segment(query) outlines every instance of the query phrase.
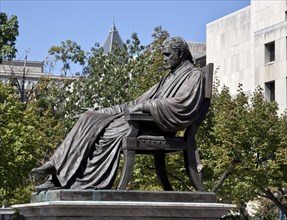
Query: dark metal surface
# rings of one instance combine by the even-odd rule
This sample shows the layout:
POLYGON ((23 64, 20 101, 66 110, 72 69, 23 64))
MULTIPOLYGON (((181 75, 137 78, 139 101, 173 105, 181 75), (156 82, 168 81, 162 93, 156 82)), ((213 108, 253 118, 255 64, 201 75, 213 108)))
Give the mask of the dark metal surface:
MULTIPOLYGON (((164 151, 189 150, 187 155, 189 175, 197 190, 204 190, 199 172, 196 166, 200 163, 194 139, 195 132, 207 113, 210 102, 213 66, 209 65, 201 70, 195 68, 187 43, 181 37, 174 37, 164 41, 162 49, 163 58, 170 71, 164 78, 136 100, 96 111, 90 110, 83 113, 63 142, 56 150, 54 154, 47 163, 40 167, 32 169, 33 174, 51 174, 47 184, 36 187, 37 191, 47 190, 47 186, 68 188, 75 189, 86 189, 90 188, 101 189, 107 189, 111 188, 116 175, 120 157, 120 153, 124 148, 124 167, 119 189, 125 189, 131 180, 137 146, 143 151, 148 150, 150 152, 159 150, 155 146, 161 144, 164 151), (185 144, 180 140, 171 137, 178 131, 187 129, 187 135, 183 138, 185 144), (163 141, 152 138, 153 140, 141 140, 139 135, 165 136, 163 141), (139 112, 128 116, 127 112, 139 112)), ((159 158, 157 166, 160 170, 165 172, 163 160, 159 158)), ((161 179, 166 182, 167 178, 163 174, 161 179)), ((171 188, 166 183, 164 188, 171 188)))
POLYGON ((123 144, 122 149, 124 153, 124 165, 120 182, 117 189, 126 189, 126 188, 131 180, 134 167, 134 164, 135 159, 127 158, 128 154, 133 157, 137 154, 154 154, 156 171, 159 180, 164 190, 172 190, 172 187, 169 181, 165 165, 164 154, 177 152, 183 150, 185 167, 190 180, 192 184, 197 191, 205 191, 201 175, 201 171, 202 167, 199 154, 196 143, 195 136, 197 130, 207 114, 210 104, 210 100, 212 93, 213 64, 211 64, 201 69, 204 75, 204 100, 196 120, 187 127, 185 131, 184 137, 177 137, 152 135, 140 135, 141 125, 147 121, 154 121, 154 119, 151 115, 139 113, 126 113, 125 116, 129 123, 129 132, 127 136, 123 138, 123 144), (130 163, 131 159, 133 163, 130 163))

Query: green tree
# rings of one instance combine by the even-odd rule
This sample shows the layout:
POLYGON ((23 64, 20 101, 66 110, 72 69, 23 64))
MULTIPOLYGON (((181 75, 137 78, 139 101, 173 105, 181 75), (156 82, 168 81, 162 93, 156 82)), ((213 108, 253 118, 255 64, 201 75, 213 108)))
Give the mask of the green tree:
POLYGON ((170 36, 167 30, 166 30, 161 26, 156 26, 152 35, 154 41, 147 45, 140 57, 138 66, 139 65, 143 67, 135 75, 134 73, 133 85, 130 89, 131 99, 134 99, 146 91, 152 86, 159 82, 167 73, 167 72, 164 66, 163 58, 161 52, 161 47, 164 40, 170 36))
POLYGON ((163 41, 169 37, 169 33, 164 29, 160 26, 154 27, 154 33, 152 33, 153 40, 150 44, 146 46, 145 50, 139 55, 137 62, 137 66, 142 68, 135 69, 138 71, 134 71, 133 77, 131 83, 132 85, 129 90, 130 98, 132 100, 137 98, 151 87, 160 81, 167 73, 166 68, 165 70, 163 59, 161 53, 161 48, 163 41))
MULTIPOLYGON (((21 101, 15 89, 11 86, 0 83, 0 148, 1 153, 0 168, 0 202, 10 204, 28 202, 32 191, 31 179, 29 177, 30 170, 34 167, 43 163, 46 158, 50 156, 54 148, 59 144, 63 137, 63 124, 59 117, 62 115, 55 113, 51 100, 51 89, 46 96, 46 101, 44 102, 45 91, 41 93, 41 100, 35 98, 26 104, 21 101)), ((36 91, 43 91, 47 86, 47 82, 43 81, 37 85, 36 91)))
POLYGON ((122 49, 118 48, 117 45, 114 45, 113 52, 103 56, 103 50, 97 43, 87 55, 87 65, 82 76, 71 85, 70 84, 71 89, 66 96, 72 107, 73 111, 78 112, 83 108, 93 107, 100 108, 107 107, 133 100, 159 81, 159 80, 166 72, 163 67, 162 57, 160 53, 160 46, 163 41, 168 35, 167 31, 164 30, 160 27, 156 27, 153 36, 155 40, 151 44, 146 47, 141 45, 136 33, 132 33, 131 40, 127 40, 122 49))
POLYGON ((66 76, 69 70, 70 72, 71 68, 71 64, 79 64, 83 66, 84 66, 85 62, 85 53, 81 48, 76 42, 69 40, 64 41, 66 42, 62 41, 60 46, 53 46, 49 49, 48 53, 53 56, 55 56, 55 61, 61 61, 63 64, 61 70, 64 74, 66 76))
POLYGON ((13 15, 9 17, 8 17, 6 13, 2 12, 0 12, 0 63, 1 65, 2 61, 7 59, 9 60, 13 59, 16 55, 17 51, 15 44, 16 39, 19 34, 18 29, 18 22, 17 17, 13 15))
POLYGON ((271 201, 279 208, 286 213, 286 190, 287 182, 285 168, 286 170, 286 163, 283 158, 287 157, 286 150, 286 115, 278 116, 276 102, 265 102, 264 95, 259 87, 250 98, 243 92, 240 85, 236 98, 232 98, 227 87, 225 87, 219 92, 217 83, 214 91, 210 112, 197 137, 202 154, 202 161, 205 166, 204 171, 204 177, 205 183, 208 189, 214 191, 218 191, 218 195, 222 201, 235 203, 244 206, 246 202, 256 199, 261 196, 267 198, 271 201))
POLYGON ((132 40, 128 40, 122 49, 118 48, 117 45, 113 45, 113 52, 103 56, 103 49, 96 44, 87 55, 87 64, 82 75, 71 83, 66 85, 66 87, 63 91, 64 103, 64 108, 70 125, 72 125, 74 121, 74 116, 82 112, 87 108, 100 108, 107 107, 122 103, 131 100, 131 96, 129 90, 134 75, 138 73, 143 66, 139 64, 138 59, 143 48, 140 44, 137 34, 132 34, 132 40))
POLYGON ((27 69, 28 52, 30 51, 26 51, 26 55, 24 60, 22 70, 21 68, 21 73, 19 73, 19 66, 15 67, 13 64, 13 62, 8 61, 7 64, 8 64, 10 68, 9 79, 9 83, 13 86, 15 87, 18 92, 20 99, 26 105, 30 100, 35 86, 33 83, 29 88, 25 85, 27 85, 27 76, 30 72, 30 70, 28 67, 27 69))
MULTIPOLYGON (((26 56, 23 68, 23 73, 21 77, 17 76, 11 63, 11 71, 10 82, 7 86, 0 82, 0 150, 1 154, 0 167, 0 201, 4 204, 12 204, 25 202, 29 201, 32 190, 31 178, 29 178, 30 169, 43 163, 45 158, 49 157, 53 150, 61 141, 63 137, 64 125, 62 119, 62 113, 55 108, 59 100, 59 87, 52 80, 43 77, 31 90, 24 87, 26 76, 29 72, 25 64, 28 56, 26 56)), ((0 49, 1 57, 0 64, 3 59, 10 60, 15 57, 17 51, 15 47, 16 38, 19 34, 17 16, 8 17, 5 13, 0 13, 0 49)))

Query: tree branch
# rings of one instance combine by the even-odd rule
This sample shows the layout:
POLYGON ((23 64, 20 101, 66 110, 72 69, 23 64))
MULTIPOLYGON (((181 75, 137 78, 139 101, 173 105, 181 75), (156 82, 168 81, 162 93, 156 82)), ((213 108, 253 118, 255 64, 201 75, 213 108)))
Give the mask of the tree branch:
POLYGON ((255 194, 261 197, 268 198, 265 194, 257 193, 255 194))
POLYGON ((180 182, 181 182, 181 183, 188 191, 192 191, 192 189, 182 180, 177 176, 173 174, 170 172, 167 173, 172 176, 174 178, 180 182))
POLYGON ((226 179, 232 174, 233 170, 237 164, 241 161, 239 156, 236 156, 232 161, 230 165, 227 170, 228 171, 225 171, 222 175, 219 180, 214 187, 213 186, 212 192, 215 192, 216 193, 223 184, 226 179))
POLYGON ((226 179, 231 175, 231 171, 229 170, 227 171, 225 171, 222 175, 219 180, 214 187, 213 186, 212 192, 215 192, 216 193, 223 184, 226 179))
POLYGON ((287 206, 281 203, 274 195, 269 189, 260 188, 260 189, 266 196, 266 198, 270 199, 282 212, 286 214, 287 212, 287 206))

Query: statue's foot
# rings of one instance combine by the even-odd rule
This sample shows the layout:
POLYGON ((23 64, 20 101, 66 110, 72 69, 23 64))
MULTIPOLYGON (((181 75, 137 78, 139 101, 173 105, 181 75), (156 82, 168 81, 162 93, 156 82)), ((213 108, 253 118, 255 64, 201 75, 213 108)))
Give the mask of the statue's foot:
POLYGON ((56 170, 53 164, 51 164, 53 163, 49 161, 47 162, 41 166, 37 168, 34 168, 31 170, 31 174, 42 176, 45 176, 51 174, 55 174, 56 172, 56 170))
POLYGON ((57 186, 52 182, 53 181, 47 180, 46 182, 38 186, 35 186, 34 189, 36 192, 51 190, 56 189, 62 188, 57 186))

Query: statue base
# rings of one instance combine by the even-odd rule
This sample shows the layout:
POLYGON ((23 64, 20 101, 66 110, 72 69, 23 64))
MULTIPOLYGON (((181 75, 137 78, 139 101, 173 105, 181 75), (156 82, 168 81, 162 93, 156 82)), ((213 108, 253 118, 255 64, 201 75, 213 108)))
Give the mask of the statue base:
POLYGON ((218 219, 227 213, 228 210, 235 207, 234 205, 217 203, 215 193, 203 192, 197 192, 149 191, 132 191, 110 190, 55 190, 37 193, 33 193, 31 199, 31 203, 12 206, 16 209, 28 220, 75 220, 77 219, 86 220, 154 220, 165 219, 163 220, 188 219, 207 220, 218 219))

